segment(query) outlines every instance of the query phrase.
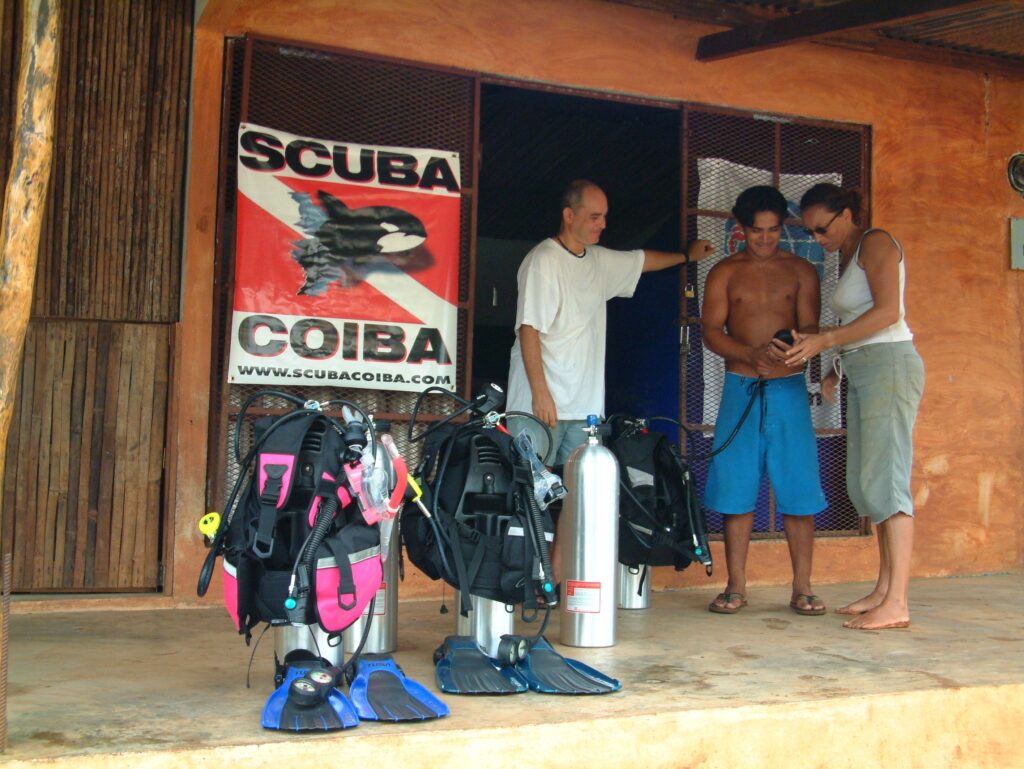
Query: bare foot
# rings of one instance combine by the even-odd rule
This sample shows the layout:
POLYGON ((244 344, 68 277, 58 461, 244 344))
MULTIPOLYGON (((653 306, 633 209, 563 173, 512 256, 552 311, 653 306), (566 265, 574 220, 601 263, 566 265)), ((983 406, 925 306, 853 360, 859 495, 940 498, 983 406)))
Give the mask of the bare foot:
POLYGON ((880 605, 884 597, 884 593, 880 593, 872 592, 872 593, 847 605, 835 610, 836 614, 847 615, 860 615, 870 611, 880 605))
POLYGON ((878 630, 910 627, 909 613, 906 607, 900 607, 881 605, 873 609, 843 623, 843 627, 864 630, 878 630))

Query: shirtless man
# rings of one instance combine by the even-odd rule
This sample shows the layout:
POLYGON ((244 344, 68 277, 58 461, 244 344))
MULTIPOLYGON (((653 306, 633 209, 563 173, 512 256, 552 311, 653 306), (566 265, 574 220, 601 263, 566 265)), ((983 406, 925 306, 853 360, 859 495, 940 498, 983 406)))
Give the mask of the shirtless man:
POLYGON ((788 209, 784 197, 774 187, 754 186, 741 193, 732 212, 745 233, 745 248, 720 262, 710 271, 705 286, 702 318, 704 345, 725 359, 727 371, 715 430, 714 448, 719 448, 732 433, 752 396, 755 400, 737 435, 723 452, 713 458, 705 491, 705 506, 723 515, 728 581, 724 591, 709 604, 709 611, 731 615, 746 605, 746 563, 757 496, 763 473, 767 470, 788 543, 793 572, 791 607, 798 614, 819 615, 826 611, 823 602, 813 594, 810 583, 815 515, 827 506, 820 484, 816 443, 809 411, 802 361, 790 367, 784 363, 786 343, 771 343, 776 332, 784 329, 816 334, 819 320, 820 294, 817 272, 809 262, 779 248, 782 226, 788 209))

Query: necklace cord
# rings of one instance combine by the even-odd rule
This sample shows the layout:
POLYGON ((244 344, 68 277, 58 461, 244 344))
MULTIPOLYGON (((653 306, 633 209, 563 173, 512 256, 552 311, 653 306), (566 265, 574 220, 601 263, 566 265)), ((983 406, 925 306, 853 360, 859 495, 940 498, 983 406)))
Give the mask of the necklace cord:
POLYGON ((556 236, 556 241, 561 245, 563 249, 572 255, 577 258, 582 258, 586 256, 586 248, 583 249, 582 253, 577 254, 570 249, 566 245, 562 240, 560 236, 556 236))

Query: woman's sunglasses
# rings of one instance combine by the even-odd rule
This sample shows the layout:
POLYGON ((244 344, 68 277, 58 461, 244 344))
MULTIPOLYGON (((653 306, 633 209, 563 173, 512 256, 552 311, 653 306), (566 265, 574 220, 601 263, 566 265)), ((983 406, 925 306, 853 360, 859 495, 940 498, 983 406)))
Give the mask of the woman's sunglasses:
POLYGON ((835 213, 833 217, 823 226, 819 226, 812 228, 803 228, 808 235, 825 235, 828 229, 831 225, 842 212, 840 211, 835 213))

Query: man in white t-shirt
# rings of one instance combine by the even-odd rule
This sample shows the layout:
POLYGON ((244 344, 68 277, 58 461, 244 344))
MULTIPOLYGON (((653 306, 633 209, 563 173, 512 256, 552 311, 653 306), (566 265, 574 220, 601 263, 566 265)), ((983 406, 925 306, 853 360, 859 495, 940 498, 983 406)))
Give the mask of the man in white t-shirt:
MULTIPOLYGON (((616 251, 596 245, 606 225, 608 205, 606 196, 597 185, 584 179, 571 182, 562 197, 562 219, 559 234, 540 243, 529 252, 518 271, 518 294, 515 341, 511 353, 506 410, 532 413, 552 429, 552 445, 544 456, 548 464, 562 465, 575 447, 584 442, 587 415, 603 416, 605 391, 604 384, 606 302, 613 297, 631 297, 642 273, 676 266, 687 260, 687 254, 648 250, 616 251)), ((689 259, 694 262, 714 252, 714 246, 701 239, 688 247, 689 259)), ((534 438, 537 451, 545 451, 542 442, 534 438)), ((514 434, 523 427, 514 425, 514 434)))

